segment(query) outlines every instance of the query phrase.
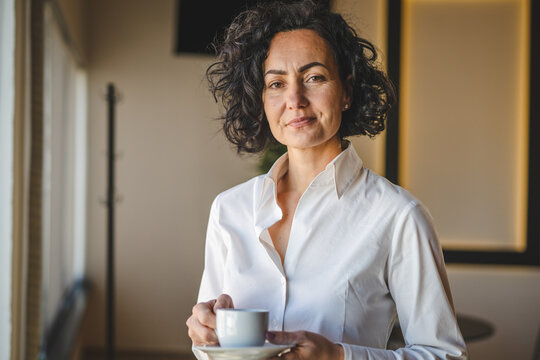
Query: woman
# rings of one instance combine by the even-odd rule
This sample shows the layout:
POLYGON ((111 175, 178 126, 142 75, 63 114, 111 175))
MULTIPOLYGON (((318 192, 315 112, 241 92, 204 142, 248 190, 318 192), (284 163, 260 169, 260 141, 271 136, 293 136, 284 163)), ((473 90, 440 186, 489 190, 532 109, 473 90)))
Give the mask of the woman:
POLYGON ((194 345, 218 343, 215 333, 215 310, 220 307, 265 308, 270 310, 269 341, 278 344, 297 343, 284 359, 466 359, 465 345, 456 322, 441 250, 428 212, 412 195, 364 167, 353 147, 343 138, 353 135, 375 135, 383 130, 386 115, 394 99, 393 89, 385 74, 376 68, 376 52, 370 43, 358 37, 342 18, 307 1, 297 4, 262 5, 242 13, 233 21, 219 50, 219 61, 209 68, 208 75, 214 95, 221 98, 225 111, 223 128, 228 139, 242 152, 260 152, 269 142, 276 141, 287 146, 287 153, 277 160, 269 172, 218 195, 211 208, 207 237, 205 266, 197 305, 187 323, 194 345), (397 314, 407 347, 393 351, 384 349, 397 314))

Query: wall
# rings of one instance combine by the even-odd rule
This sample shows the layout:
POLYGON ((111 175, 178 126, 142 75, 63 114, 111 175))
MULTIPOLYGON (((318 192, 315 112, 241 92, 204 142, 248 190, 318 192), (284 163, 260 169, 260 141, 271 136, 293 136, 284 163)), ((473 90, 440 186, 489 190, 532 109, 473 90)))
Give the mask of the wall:
POLYGON ((203 77, 212 57, 190 55, 174 56, 172 52, 174 27, 174 1, 116 0, 94 0, 89 2, 89 175, 88 242, 87 271, 96 286, 91 302, 84 336, 86 345, 97 346, 104 342, 106 211, 100 201, 106 194, 106 85, 111 81, 117 86, 121 95, 117 108, 117 189, 123 200, 117 204, 116 255, 116 275, 117 345, 122 348, 173 350, 190 349, 185 323, 195 302, 202 270, 205 230, 211 202, 218 193, 255 175, 254 162, 248 158, 239 158, 218 132, 219 125, 215 120, 219 110, 207 90, 203 77))
POLYGON ((525 267, 454 265, 448 265, 448 273, 453 293, 455 308, 460 313, 479 317, 489 321, 495 326, 495 335, 488 339, 468 344, 471 359, 488 359, 492 360, 517 359, 531 360, 537 334, 540 329, 540 272, 539 268, 525 267))
MULTIPOLYGON (((100 203, 106 192, 106 104, 104 99, 106 83, 113 81, 122 93, 117 109, 118 133, 117 189, 123 198, 117 209, 117 340, 119 347, 153 350, 182 350, 190 347, 184 323, 195 300, 202 267, 204 235, 210 202, 217 193, 254 175, 252 159, 237 157, 217 132, 218 124, 212 121, 219 111, 205 88, 203 73, 212 58, 201 56, 172 56, 174 1, 116 0, 93 0, 89 2, 89 144, 88 273, 97 286, 91 300, 88 319, 84 331, 84 345, 98 346, 104 343, 104 295, 106 220, 105 209, 100 203)), ((497 333, 490 339, 470 344, 471 359, 529 359, 540 320, 540 271, 535 268, 448 265, 457 312, 478 316, 493 322, 497 333)), ((384 2, 376 0, 339 0, 332 5, 361 28, 365 36, 384 50, 384 2)), ((358 139, 353 142, 367 165, 382 173, 384 154, 384 136, 377 140, 358 139)))

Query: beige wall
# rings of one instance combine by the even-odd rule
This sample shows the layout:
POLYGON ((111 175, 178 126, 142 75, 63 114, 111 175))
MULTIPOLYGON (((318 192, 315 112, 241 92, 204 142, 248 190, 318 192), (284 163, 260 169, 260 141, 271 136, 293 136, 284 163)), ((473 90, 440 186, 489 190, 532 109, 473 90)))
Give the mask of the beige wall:
POLYGON ((529 17, 524 0, 484 1, 453 1, 448 2, 409 0, 404 8, 400 106, 400 183, 423 201, 429 208, 435 220, 442 244, 446 247, 481 247, 487 250, 524 250, 526 243, 527 172, 528 134, 528 101, 524 101, 528 90, 528 43, 522 39, 527 38, 529 17), (469 211, 456 212, 460 207, 469 211))
POLYGON ((447 265, 456 310, 460 313, 479 317, 488 320, 494 324, 495 328, 494 336, 486 340, 470 343, 468 347, 473 360, 478 359, 502 360, 507 359, 531 359, 535 340, 540 327, 540 269, 531 267, 447 265))
MULTIPOLYGON (((106 104, 104 98, 106 83, 113 81, 123 95, 117 109, 118 125, 117 149, 119 153, 117 189, 124 199, 117 207, 117 342, 119 347, 164 350, 182 350, 190 347, 184 323, 195 300, 202 267, 205 228, 210 204, 216 193, 253 176, 253 160, 237 157, 217 132, 218 124, 211 120, 217 115, 217 109, 206 89, 202 74, 212 58, 201 56, 172 56, 174 1, 124 0, 93 0, 88 2, 89 86, 89 173, 88 274, 97 286, 91 301, 83 342, 88 346, 98 346, 104 343, 104 309, 106 213, 100 202, 106 192, 106 104)), ((519 268, 452 265, 448 267, 457 310, 462 313, 479 316, 493 322, 498 329, 491 339, 469 345, 473 359, 526 359, 530 357, 540 318, 540 272, 535 268, 519 268)), ((367 38, 384 48, 384 3, 376 0, 367 1, 341 0, 334 3, 335 8, 346 13, 367 38)), ((354 140, 355 145, 368 166, 382 173, 384 153, 383 138, 376 141, 354 140)))
POLYGON ((254 164, 248 159, 238 158, 217 130, 217 107, 207 90, 202 77, 211 57, 186 55, 174 56, 172 52, 174 25, 174 1, 116 0, 91 0, 89 4, 89 172, 88 274, 97 286, 90 304, 89 321, 85 329, 85 342, 89 345, 102 345, 104 338, 104 315, 106 212, 100 201, 106 193, 106 103, 104 99, 107 83, 114 82, 122 97, 117 107, 117 189, 123 199, 117 206, 116 254, 117 322, 117 345, 124 348, 175 350, 191 347, 184 324, 195 302, 203 263, 203 252, 206 224, 211 202, 217 193, 254 175, 254 164))

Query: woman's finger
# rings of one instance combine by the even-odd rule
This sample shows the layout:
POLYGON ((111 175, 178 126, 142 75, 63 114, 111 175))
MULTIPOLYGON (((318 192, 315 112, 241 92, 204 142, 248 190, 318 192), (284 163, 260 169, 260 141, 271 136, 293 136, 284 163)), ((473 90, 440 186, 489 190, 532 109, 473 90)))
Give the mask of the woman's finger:
POLYGON ((341 345, 333 343, 326 338, 318 334, 304 331, 299 331, 295 332, 267 332, 266 336, 269 341, 274 344, 283 344, 281 345, 295 344, 295 346, 291 348, 290 352, 280 357, 281 359, 290 360, 302 360, 325 359, 343 359, 344 357, 343 349, 341 345))
POLYGON ((234 308, 233 300, 232 299, 229 295, 225 294, 221 294, 217 299, 214 306, 213 305, 213 309, 214 313, 217 309, 224 308, 234 308))
POLYGON ((293 346, 292 348, 284 351, 268 359, 269 360, 296 360, 300 359, 297 349, 293 346))
POLYGON ((192 312, 196 319, 203 325, 211 329, 216 329, 216 318, 215 314, 213 310, 212 302, 203 302, 195 305, 193 308, 192 312))
POLYGON ((217 299, 199 303, 194 306, 192 310, 192 315, 186 322, 188 329, 188 335, 192 340, 194 345, 201 345, 218 344, 218 339, 215 333, 216 323, 216 319, 215 310, 219 308, 232 308, 233 306, 232 298, 228 295, 222 294, 217 299))
POLYGON ((186 324, 188 328, 188 334, 192 341, 194 345, 213 344, 217 344, 218 340, 214 330, 207 327, 203 325, 199 322, 195 316, 192 316, 187 320, 186 324))
POLYGON ((303 342, 305 338, 305 334, 301 331, 295 332, 267 331, 266 336, 267 340, 272 343, 275 344, 283 345, 298 344, 303 342))

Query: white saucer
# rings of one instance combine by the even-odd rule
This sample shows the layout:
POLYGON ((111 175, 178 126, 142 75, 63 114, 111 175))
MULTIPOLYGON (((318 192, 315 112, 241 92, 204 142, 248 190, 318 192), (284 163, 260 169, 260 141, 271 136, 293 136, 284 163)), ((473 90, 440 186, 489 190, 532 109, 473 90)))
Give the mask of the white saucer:
POLYGON ((295 345, 277 345, 269 343, 265 343, 263 346, 257 347, 224 347, 207 345, 209 346, 195 346, 195 348, 204 352, 209 355, 212 359, 217 360, 225 359, 230 360, 260 360, 269 358, 287 350, 295 345))

